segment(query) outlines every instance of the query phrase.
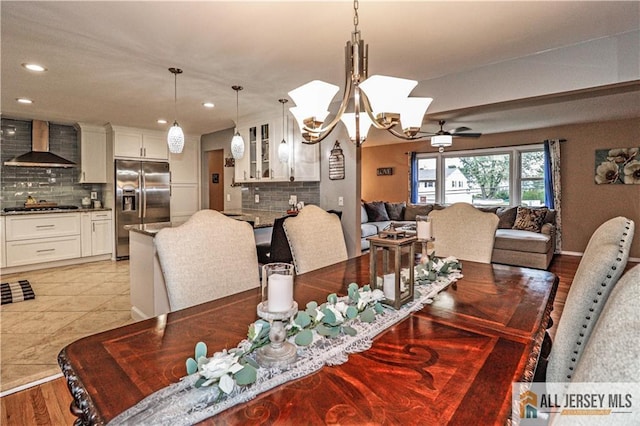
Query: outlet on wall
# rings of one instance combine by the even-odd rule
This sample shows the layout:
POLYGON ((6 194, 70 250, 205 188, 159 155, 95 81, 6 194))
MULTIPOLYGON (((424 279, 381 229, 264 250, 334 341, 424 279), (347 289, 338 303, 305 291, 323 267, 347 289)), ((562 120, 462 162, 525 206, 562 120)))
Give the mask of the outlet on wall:
POLYGON ((227 193, 226 196, 226 201, 231 201, 231 194, 227 193))
POLYGON ((97 200, 97 191, 91 191, 90 194, 90 199, 93 200, 97 200))
POLYGON ((344 198, 341 196, 339 196, 338 199, 338 206, 344 206, 344 198))
POLYGON ((255 203, 259 203, 260 202, 260 198, 259 194, 255 194, 254 200, 255 198, 255 203))

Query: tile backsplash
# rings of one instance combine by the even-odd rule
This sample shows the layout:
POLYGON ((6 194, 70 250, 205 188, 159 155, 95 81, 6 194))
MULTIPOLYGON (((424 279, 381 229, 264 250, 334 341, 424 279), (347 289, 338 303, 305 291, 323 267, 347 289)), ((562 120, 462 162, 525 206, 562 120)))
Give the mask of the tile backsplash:
POLYGON ((259 183, 243 184, 242 191, 242 208, 245 209, 281 212, 285 212, 289 207, 289 199, 291 195, 295 195, 298 202, 303 202, 306 204, 320 205, 320 182, 271 182, 269 183, 259 183), (255 203, 255 196, 259 194, 259 203, 255 203))
MULTIPOLYGON (((3 207, 22 206, 29 194, 37 200, 44 200, 62 205, 80 205, 83 197, 89 197, 91 191, 98 191, 98 199, 101 199, 102 184, 82 184, 78 182, 79 178, 78 168, 48 168, 5 166, 4 162, 31 150, 31 121, 27 121, 2 118, 0 123, 2 128, 0 158, 1 163, 0 194, 0 201, 3 207)), ((54 153, 75 163, 79 163, 79 147, 77 131, 73 126, 50 123, 49 128, 49 150, 54 153)))

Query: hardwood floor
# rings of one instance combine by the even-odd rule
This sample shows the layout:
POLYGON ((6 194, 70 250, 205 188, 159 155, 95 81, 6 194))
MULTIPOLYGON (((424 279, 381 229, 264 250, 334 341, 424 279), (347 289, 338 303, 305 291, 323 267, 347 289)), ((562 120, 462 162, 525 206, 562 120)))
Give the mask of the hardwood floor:
MULTIPOLYGON (((8 426, 19 426, 35 424, 42 425, 55 425, 72 424, 75 419, 70 413, 69 409, 72 399, 66 385, 64 378, 59 378, 54 380, 5 397, 1 399, 1 424, 8 426)), ((555 333, 555 329, 563 309, 567 294, 579 263, 580 257, 560 255, 555 257, 550 267, 550 271, 554 272, 560 280, 552 314, 554 325, 549 331, 552 337, 555 333)))

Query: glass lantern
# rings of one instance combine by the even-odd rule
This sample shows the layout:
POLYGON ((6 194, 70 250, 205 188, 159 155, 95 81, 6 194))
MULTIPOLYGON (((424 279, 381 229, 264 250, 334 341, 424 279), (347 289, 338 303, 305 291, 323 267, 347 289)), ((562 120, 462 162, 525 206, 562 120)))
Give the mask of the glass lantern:
POLYGON ((418 239, 414 236, 409 236, 396 233, 388 236, 382 233, 378 236, 369 237, 370 247, 370 287, 382 290, 385 296, 383 303, 397 309, 414 298, 414 261, 415 251, 414 244, 418 239))

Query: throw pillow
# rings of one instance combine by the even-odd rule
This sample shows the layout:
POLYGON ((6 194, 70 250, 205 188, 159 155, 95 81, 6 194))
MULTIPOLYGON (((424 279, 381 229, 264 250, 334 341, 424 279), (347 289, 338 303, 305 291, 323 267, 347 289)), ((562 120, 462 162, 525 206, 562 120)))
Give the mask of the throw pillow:
POLYGON ((426 216, 432 211, 434 206, 432 204, 418 205, 409 204, 405 207, 404 218, 405 221, 412 221, 416 220, 416 215, 422 215, 426 216))
POLYGON ((487 213, 497 213, 497 211, 499 207, 477 207, 478 210, 487 213))
POLYGON ((369 221, 368 216, 364 203, 361 203, 361 223, 366 223, 369 221))
POLYGON ((372 201, 374 202, 365 203, 365 209, 366 209, 369 221, 373 222, 388 221, 390 220, 385 207, 384 202, 380 201, 372 201))
POLYGON ((516 218, 517 212, 517 207, 500 207, 496 212, 499 218, 498 229, 512 229, 516 218))
POLYGON ((399 221, 404 220, 404 213, 406 206, 406 202, 393 203, 389 202, 385 202, 385 207, 390 220, 395 220, 399 221))
POLYGON ((535 232, 540 232, 544 220, 547 213, 547 209, 535 209, 524 207, 518 207, 515 221, 512 229, 523 230, 535 232))

